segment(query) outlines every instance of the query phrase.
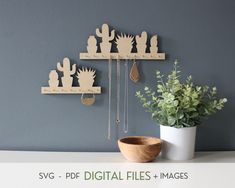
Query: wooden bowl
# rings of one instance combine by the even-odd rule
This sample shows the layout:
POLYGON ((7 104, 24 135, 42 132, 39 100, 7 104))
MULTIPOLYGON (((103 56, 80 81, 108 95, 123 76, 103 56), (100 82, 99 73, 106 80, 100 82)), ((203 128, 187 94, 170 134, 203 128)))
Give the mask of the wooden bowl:
POLYGON ((148 162, 152 161, 157 157, 161 150, 162 140, 154 137, 136 136, 133 136, 124 138, 118 140, 118 145, 121 152, 127 160, 134 162, 142 162, 140 163, 148 162))

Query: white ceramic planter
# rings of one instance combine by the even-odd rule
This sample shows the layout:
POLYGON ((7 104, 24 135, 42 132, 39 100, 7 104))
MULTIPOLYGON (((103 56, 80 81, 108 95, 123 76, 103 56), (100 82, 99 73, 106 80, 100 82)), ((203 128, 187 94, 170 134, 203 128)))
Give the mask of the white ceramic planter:
POLYGON ((172 160, 188 160, 193 158, 194 156, 195 147, 196 127, 181 128, 177 128, 166 126, 160 125, 160 136, 163 141, 162 152, 162 157, 172 160))

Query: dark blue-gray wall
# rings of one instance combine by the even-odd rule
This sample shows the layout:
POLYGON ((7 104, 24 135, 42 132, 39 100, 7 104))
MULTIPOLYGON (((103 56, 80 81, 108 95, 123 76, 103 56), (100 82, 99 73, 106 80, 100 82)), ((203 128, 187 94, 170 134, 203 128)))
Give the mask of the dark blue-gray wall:
MULTIPOLYGON (((130 82, 129 119, 130 135, 148 135, 159 136, 159 128, 151 119, 150 114, 146 113, 134 96, 135 91, 142 89, 145 85, 156 86, 155 70, 159 68, 165 75, 171 70, 173 61, 177 58, 181 61, 182 75, 192 74, 197 84, 217 85, 220 97, 227 97, 229 102, 223 110, 206 121, 198 128, 197 143, 197 150, 235 150, 235 86, 234 82, 235 60, 235 0, 180 0, 176 1, 166 0, 73 0, 0 0, 0 145, 0 149, 43 150, 84 151, 117 151, 116 138, 124 136, 120 128, 118 136, 114 122, 115 118, 115 98, 113 98, 112 120, 113 124, 112 133, 113 137, 111 141, 107 141, 108 101, 107 61, 85 61, 79 60, 79 53, 86 51, 87 36, 95 34, 95 28, 107 23, 119 31, 135 35, 145 30, 151 35, 157 33, 160 37, 160 52, 167 52, 167 60, 156 62, 139 62, 141 77, 140 83, 135 84, 130 82), (79 66, 85 65, 97 68, 97 84, 102 86, 103 93, 96 96, 96 104, 90 107, 83 106, 80 102, 80 95, 42 95, 39 87, 47 85, 49 71, 55 68, 57 62, 62 60, 66 56, 79 66)), ((113 84, 113 92, 115 89, 115 84, 113 84)))

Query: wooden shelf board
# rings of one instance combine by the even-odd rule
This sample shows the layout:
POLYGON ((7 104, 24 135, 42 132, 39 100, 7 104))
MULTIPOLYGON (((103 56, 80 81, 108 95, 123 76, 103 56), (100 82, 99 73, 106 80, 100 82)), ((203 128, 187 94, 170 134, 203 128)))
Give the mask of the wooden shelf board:
POLYGON ((84 89, 80 87, 73 87, 69 88, 59 87, 54 88, 48 87, 41 87, 41 93, 44 94, 83 94, 81 93, 88 94, 100 94, 101 92, 101 87, 93 87, 88 89, 84 89))
POLYGON ((80 53, 80 59, 101 59, 106 60, 104 59, 109 59, 111 55, 112 60, 113 59, 125 59, 148 60, 165 60, 165 53, 161 53, 153 54, 147 53, 143 54, 133 53, 126 55, 121 54, 117 53, 102 54, 102 53, 91 54, 87 53, 80 53))
MULTIPOLYGON (((123 157, 121 153, 117 152, 57 152, 23 151, 12 151, 0 150, 0 162, 4 165, 7 163, 37 163, 41 162, 48 163, 72 163, 70 162, 77 163, 116 163, 116 164, 120 163, 129 167, 130 163, 123 157)), ((212 151, 208 152, 195 152, 195 159, 183 161, 183 163, 228 163, 235 163, 235 151, 212 151)), ((131 165, 135 165, 143 167, 146 165, 147 168, 152 165, 162 163, 182 163, 182 161, 173 161, 161 158, 160 155, 154 162, 148 163, 135 163, 131 163, 131 165)))

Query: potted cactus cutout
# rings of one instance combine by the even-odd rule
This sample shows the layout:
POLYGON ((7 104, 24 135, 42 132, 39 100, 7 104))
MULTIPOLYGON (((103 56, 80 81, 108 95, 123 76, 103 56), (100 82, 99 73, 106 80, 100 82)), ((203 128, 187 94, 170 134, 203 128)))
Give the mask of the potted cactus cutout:
POLYGON ((88 45, 87 46, 87 50, 89 54, 95 54, 97 51, 97 42, 96 38, 92 35, 93 36, 89 36, 87 43, 88 45))
POLYGON ((144 54, 146 51, 147 44, 146 46, 147 38, 147 34, 144 30, 141 34, 141 36, 137 35, 136 38, 137 47, 136 45, 137 49, 137 53, 144 54))
POLYGON ((78 70, 77 72, 77 76, 79 85, 82 89, 87 89, 92 88, 94 82, 94 78, 96 77, 95 73, 96 71, 90 68, 91 69, 86 68, 82 67, 84 68, 78 70))
POLYGON ((50 87, 55 88, 59 86, 58 73, 57 74, 56 70, 51 70, 49 74, 49 79, 48 83, 50 87))
POLYGON ((73 79, 73 77, 71 75, 75 74, 76 69, 76 65, 75 63, 72 67, 72 71, 71 69, 70 71, 71 65, 69 58, 64 58, 63 61, 63 65, 62 67, 59 61, 57 64, 57 69, 62 72, 63 72, 63 76, 64 75, 61 79, 62 79, 62 83, 63 87, 69 88, 72 87, 73 79))
POLYGON ((118 52, 121 54, 129 54, 131 53, 134 41, 133 42, 134 37, 130 35, 122 34, 120 36, 119 34, 116 38, 116 41, 115 42, 117 45, 118 52))
POLYGON ((111 31, 111 35, 109 35, 109 26, 107 24, 103 24, 102 27, 101 32, 98 27, 96 30, 96 35, 101 38, 102 38, 102 42, 100 44, 101 52, 104 53, 110 53, 112 44, 110 41, 112 41, 114 39, 115 35, 115 31, 113 30, 111 31))
POLYGON ((158 53, 158 49, 157 45, 158 47, 158 42, 157 35, 155 35, 151 38, 150 42, 150 46, 151 44, 150 49, 150 53, 154 53, 152 54, 157 53, 158 53))

